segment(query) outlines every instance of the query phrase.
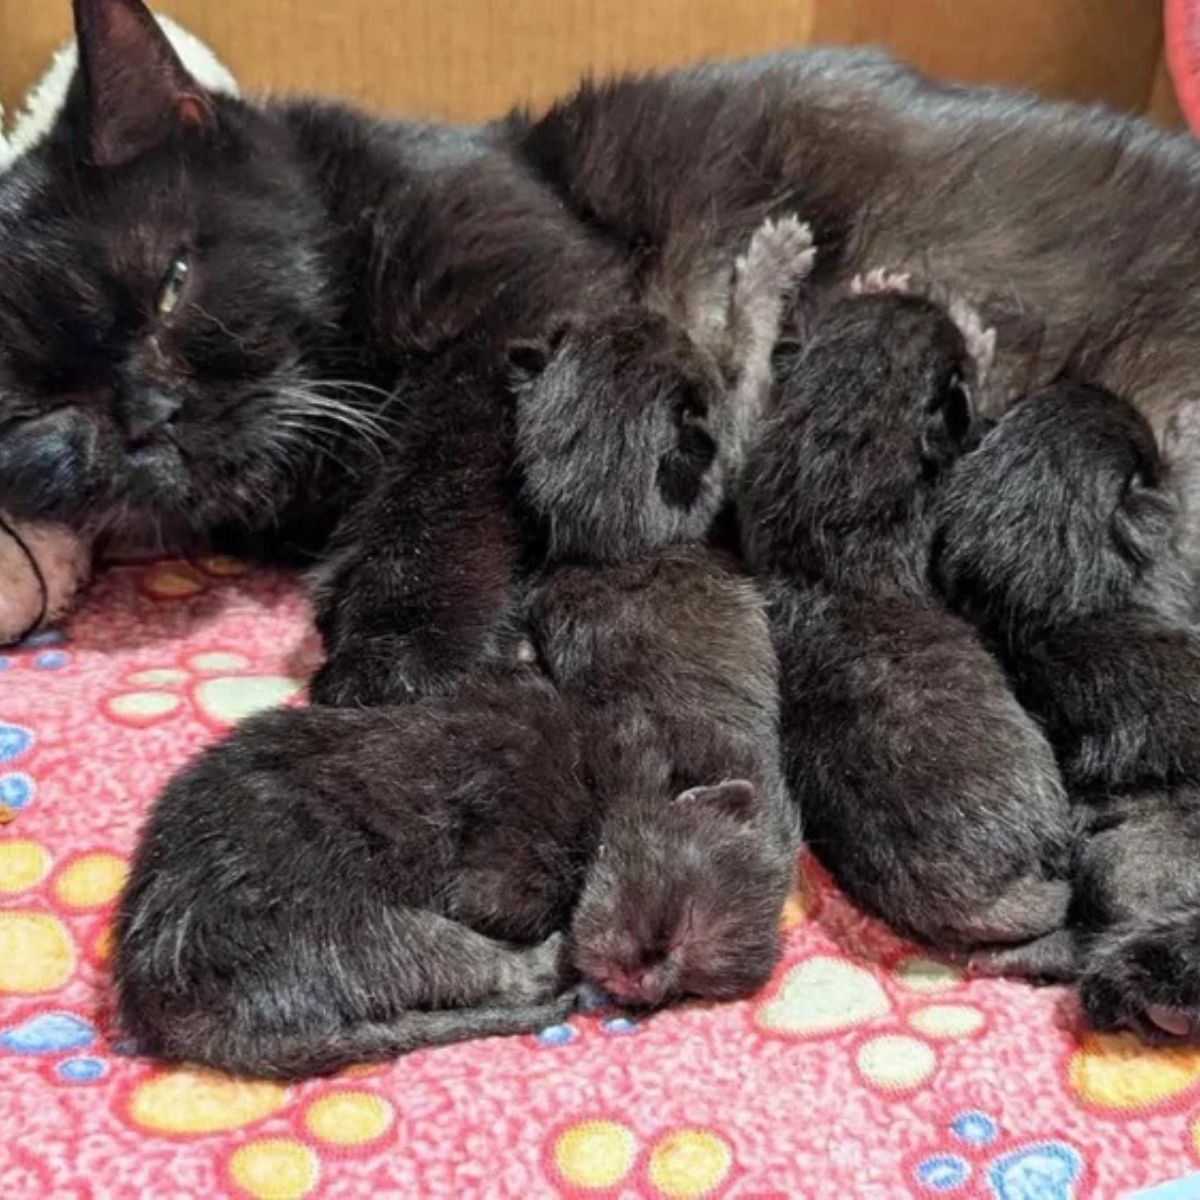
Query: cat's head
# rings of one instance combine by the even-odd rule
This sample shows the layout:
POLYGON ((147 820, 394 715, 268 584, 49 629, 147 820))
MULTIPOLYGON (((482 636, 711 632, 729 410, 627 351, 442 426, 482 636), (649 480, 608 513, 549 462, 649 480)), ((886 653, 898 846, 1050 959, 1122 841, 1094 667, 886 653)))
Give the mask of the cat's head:
POLYGON ((584 977, 616 999, 637 1006, 655 1007, 688 996, 730 1000, 754 992, 768 977, 778 956, 780 913, 794 870, 794 857, 768 829, 755 788, 745 780, 689 789, 672 799, 645 804, 619 805, 604 823, 601 846, 572 919, 571 936, 574 964, 584 977))
POLYGON ((963 614, 1009 636, 1028 635, 1085 616, 1101 614, 1129 603, 1140 580, 1169 550, 1174 518, 1174 503, 1165 487, 1166 473, 1151 427, 1128 401, 1099 388, 1065 379, 1015 405, 985 438, 979 448, 958 462, 939 504, 939 527, 934 556, 934 572, 944 596, 963 614))
POLYGON ((666 319, 639 307, 564 326, 546 341, 522 342, 509 348, 515 407, 515 460, 521 470, 524 500, 546 527, 552 555, 602 561, 615 560, 705 536, 722 502, 724 474, 715 426, 726 386, 714 364, 666 319))
POLYGON ((320 245, 321 217, 278 118, 231 98, 209 93, 191 78, 141 0, 75 0, 80 66, 63 112, 48 137, 0 176, 0 506, 18 515, 81 522, 115 517, 195 528, 268 515, 283 499, 298 463, 312 454, 313 426, 299 414, 314 386, 308 359, 334 316, 320 245))

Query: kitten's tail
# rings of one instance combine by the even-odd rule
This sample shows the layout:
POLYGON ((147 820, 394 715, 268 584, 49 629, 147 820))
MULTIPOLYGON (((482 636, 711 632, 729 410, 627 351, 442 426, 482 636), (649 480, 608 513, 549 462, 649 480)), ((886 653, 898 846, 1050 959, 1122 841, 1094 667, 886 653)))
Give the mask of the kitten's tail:
POLYGON ((239 1031, 217 1014, 195 1013, 171 1022, 171 1030, 160 1045, 137 1048, 165 1061, 198 1063, 236 1075, 286 1081, 330 1074, 352 1065, 390 1060, 416 1050, 476 1038, 533 1033, 563 1021, 575 1006, 573 993, 545 1002, 436 1010, 409 1010, 386 1022, 365 1022, 322 1033, 304 1034, 257 1029, 239 1031))

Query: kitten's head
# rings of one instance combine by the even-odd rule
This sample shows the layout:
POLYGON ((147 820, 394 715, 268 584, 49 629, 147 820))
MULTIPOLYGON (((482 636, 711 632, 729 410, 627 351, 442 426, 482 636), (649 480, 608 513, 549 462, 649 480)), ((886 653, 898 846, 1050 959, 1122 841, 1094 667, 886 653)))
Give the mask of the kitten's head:
POLYGON ((524 499, 546 528, 552 555, 614 561, 642 552, 704 537, 723 499, 723 474, 715 428, 725 386, 714 364, 666 319, 638 307, 564 329, 545 342, 516 344, 508 351, 515 393, 515 458, 522 475, 524 499))
POLYGON ((1131 404, 1101 388, 1064 380, 1016 405, 956 468, 941 500, 934 572, 941 590, 957 610, 1007 636, 1018 636, 1125 606, 1148 569, 1168 551, 1175 508, 1162 486, 1165 472, 1150 426, 1131 404))
POLYGON ((729 999, 750 994, 766 981, 778 956, 780 911, 792 879, 794 857, 767 828, 754 787, 744 780, 692 789, 669 801, 618 808, 604 823, 601 852, 592 866, 571 924, 574 964, 583 976, 616 999, 636 1006, 658 1006, 687 996, 729 999))
POLYGON ((18 515, 78 522, 115 515, 198 528, 267 514, 279 504, 313 433, 296 415, 311 384, 305 350, 325 336, 333 313, 319 248, 320 216, 278 120, 236 100, 208 93, 190 77, 141 0, 75 0, 81 65, 62 115, 47 139, 0 176, 0 506, 18 515))

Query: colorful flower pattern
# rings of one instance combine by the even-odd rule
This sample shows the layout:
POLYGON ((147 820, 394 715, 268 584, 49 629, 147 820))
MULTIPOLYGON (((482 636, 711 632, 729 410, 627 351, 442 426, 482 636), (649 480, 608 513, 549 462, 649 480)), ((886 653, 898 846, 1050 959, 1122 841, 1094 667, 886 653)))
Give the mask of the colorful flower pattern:
POLYGON ((858 913, 810 860, 784 914, 785 954, 762 996, 740 1005, 697 1005, 639 1020, 597 1006, 536 1036, 454 1046, 299 1086, 237 1080, 190 1067, 164 1069, 130 1055, 111 1030, 110 921, 143 813, 172 771, 237 720, 264 705, 295 702, 318 653, 298 584, 287 576, 216 560, 110 569, 66 632, 0 656, 0 1110, 8 1136, 0 1139, 0 1196, 295 1200, 305 1197, 644 1197, 665 1200, 936 1196, 1039 1200, 1121 1196, 1173 1179, 1170 1194, 1183 1196, 1200 1162, 1200 1051, 1148 1049, 1131 1038, 1086 1034, 1068 992, 994 980, 968 980, 858 913))

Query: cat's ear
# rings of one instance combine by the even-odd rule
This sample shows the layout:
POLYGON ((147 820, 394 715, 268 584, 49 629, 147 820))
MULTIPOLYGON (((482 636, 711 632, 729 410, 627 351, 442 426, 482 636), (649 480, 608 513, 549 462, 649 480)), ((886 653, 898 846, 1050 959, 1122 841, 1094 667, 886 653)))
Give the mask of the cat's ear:
POLYGON ((206 91, 191 77, 148 8, 139 0, 73 0, 82 76, 83 129, 89 160, 103 168, 122 164, 159 145, 181 129, 209 127, 214 119, 212 101, 206 91))
POLYGON ((757 791, 752 782, 745 780, 731 780, 714 785, 695 787, 681 793, 676 798, 677 803, 693 806, 707 806, 740 820, 748 821, 754 816, 757 800, 757 791))

